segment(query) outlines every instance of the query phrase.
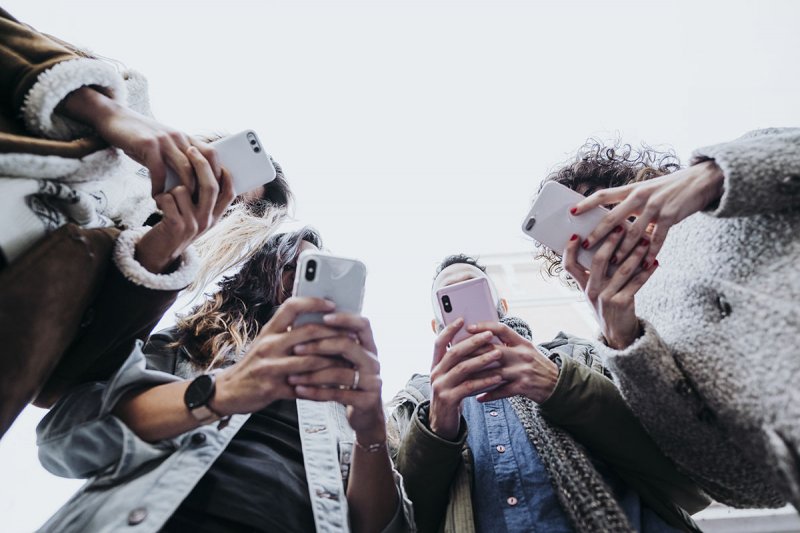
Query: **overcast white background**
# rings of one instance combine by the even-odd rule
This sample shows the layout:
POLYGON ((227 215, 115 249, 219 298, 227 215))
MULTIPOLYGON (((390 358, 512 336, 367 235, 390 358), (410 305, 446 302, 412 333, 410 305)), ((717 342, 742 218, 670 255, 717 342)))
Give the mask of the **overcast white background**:
MULTIPOLYGON (((800 4, 791 1, 647 2, 438 2, 432 1, 294 2, 80 2, 15 0, 4 2, 10 13, 37 28, 120 61, 148 75, 154 112, 162 121, 191 132, 253 128, 284 169, 297 197, 296 218, 318 227, 331 251, 362 259, 369 268, 365 313, 372 318, 384 369, 384 398, 389 399, 411 373, 428 369, 431 343, 429 289, 433 269, 441 256, 458 251, 475 253, 510 252, 531 249, 518 227, 542 176, 592 134, 674 146, 684 158, 696 146, 727 140, 756 127, 799 124, 800 4)), ((37 463, 34 428, 43 411, 28 409, 0 444, 0 511, 2 531, 30 531, 43 522, 80 484, 49 476, 37 463)))

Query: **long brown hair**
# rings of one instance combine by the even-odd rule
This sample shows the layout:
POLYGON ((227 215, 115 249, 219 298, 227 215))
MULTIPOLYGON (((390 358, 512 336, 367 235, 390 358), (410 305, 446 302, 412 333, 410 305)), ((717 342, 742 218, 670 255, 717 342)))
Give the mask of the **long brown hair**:
POLYGON ((219 289, 177 322, 178 335, 173 345, 186 347, 196 367, 208 370, 236 361, 248 345, 258 334, 261 328, 273 315, 278 305, 290 295, 292 286, 284 282, 284 272, 294 271, 301 242, 306 241, 321 249, 322 241, 318 232, 307 226, 296 231, 272 235, 244 264, 236 274, 223 277, 218 285, 219 289))

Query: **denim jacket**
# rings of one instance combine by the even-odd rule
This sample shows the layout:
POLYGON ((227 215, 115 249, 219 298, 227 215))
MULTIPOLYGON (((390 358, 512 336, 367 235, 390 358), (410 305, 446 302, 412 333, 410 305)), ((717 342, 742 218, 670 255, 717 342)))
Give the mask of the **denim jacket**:
MULTIPOLYGON (((40 461, 47 470, 58 476, 73 478, 88 478, 87 483, 42 527, 40 531, 77 532, 154 532, 160 529, 221 453, 250 415, 234 415, 226 427, 217 430, 217 424, 206 425, 173 438, 151 443, 145 442, 112 413, 117 403, 128 391, 187 379, 198 373, 180 350, 166 349, 170 335, 155 334, 145 350, 139 342, 129 357, 110 382, 85 384, 68 393, 44 418, 37 428, 40 461)), ((341 405, 331 402, 320 403, 298 400, 298 414, 305 468, 317 532, 349 532, 345 487, 347 482, 354 438, 341 405)), ((395 470, 394 475, 400 502, 397 513, 384 531, 393 532, 415 531, 411 503, 405 493, 400 475, 395 470)))

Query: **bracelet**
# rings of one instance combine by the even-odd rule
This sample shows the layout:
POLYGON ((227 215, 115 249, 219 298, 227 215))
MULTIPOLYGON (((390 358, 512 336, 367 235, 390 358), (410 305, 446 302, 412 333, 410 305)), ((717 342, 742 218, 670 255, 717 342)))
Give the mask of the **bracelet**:
POLYGON ((359 448, 369 453, 376 453, 380 451, 385 448, 387 441, 384 439, 383 441, 366 445, 361 444, 356 437, 355 441, 355 445, 359 448))

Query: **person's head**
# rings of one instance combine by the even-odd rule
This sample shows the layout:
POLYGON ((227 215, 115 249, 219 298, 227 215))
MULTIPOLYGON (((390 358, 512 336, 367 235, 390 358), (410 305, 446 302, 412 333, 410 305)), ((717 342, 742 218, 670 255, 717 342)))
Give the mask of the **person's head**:
POLYGON ((445 257, 437 266, 431 290, 431 294, 434 316, 431 326, 435 334, 444 329, 444 321, 437 301, 436 290, 461 282, 482 277, 488 281, 493 300, 496 304, 499 318, 504 317, 508 310, 507 301, 499 296, 493 282, 486 272, 486 268, 473 257, 463 254, 456 254, 445 257))
MULTIPOLYGON (((587 196, 601 189, 617 187, 658 177, 680 169, 680 161, 671 149, 659 151, 643 144, 639 149, 629 144, 624 144, 619 141, 605 143, 596 139, 588 139, 575 155, 559 165, 542 180, 539 190, 548 182, 554 181, 587 196)), ((544 260, 546 273, 552 276, 558 276, 564 271, 561 262, 560 251, 550 250, 543 246, 537 244, 538 250, 535 258, 544 260)))
POLYGON ((223 277, 216 291, 177 323, 179 334, 176 345, 187 346, 197 367, 212 368, 226 362, 235 361, 273 315, 276 308, 291 295, 297 259, 302 250, 322 248, 320 233, 313 229, 305 227, 296 231, 271 235, 264 244, 251 255, 236 274, 223 277))

